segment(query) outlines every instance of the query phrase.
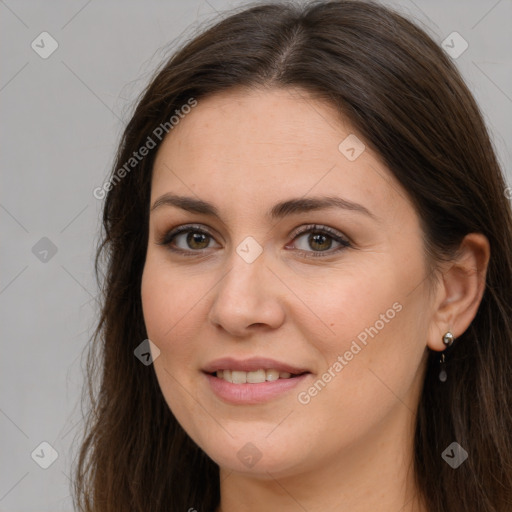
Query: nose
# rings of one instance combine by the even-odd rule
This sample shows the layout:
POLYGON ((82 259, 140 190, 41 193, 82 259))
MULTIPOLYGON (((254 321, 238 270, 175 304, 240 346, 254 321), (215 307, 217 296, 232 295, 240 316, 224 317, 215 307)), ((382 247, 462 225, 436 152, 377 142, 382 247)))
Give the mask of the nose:
POLYGON ((285 314, 283 300, 285 296, 286 289, 268 266, 268 260, 265 249, 255 260, 248 263, 235 250, 229 260, 227 272, 212 291, 214 295, 212 305, 209 312, 209 320, 216 326, 237 337, 245 337, 253 333, 257 330, 275 329, 284 323, 285 314))

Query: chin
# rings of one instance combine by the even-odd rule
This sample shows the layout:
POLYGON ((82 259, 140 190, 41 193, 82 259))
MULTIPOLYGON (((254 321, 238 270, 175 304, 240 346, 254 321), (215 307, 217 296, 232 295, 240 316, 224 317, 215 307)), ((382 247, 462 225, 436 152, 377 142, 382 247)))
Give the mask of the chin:
POLYGON ((283 428, 279 434, 271 431, 275 424, 270 429, 268 424, 246 428, 246 424, 238 423, 236 427, 230 428, 228 424, 226 429, 233 437, 224 432, 218 439, 208 436, 206 440, 196 442, 209 457, 222 469, 247 474, 266 479, 272 476, 292 474, 297 472, 304 463, 309 451, 304 442, 304 435, 295 434, 297 442, 293 441, 292 433, 283 428))

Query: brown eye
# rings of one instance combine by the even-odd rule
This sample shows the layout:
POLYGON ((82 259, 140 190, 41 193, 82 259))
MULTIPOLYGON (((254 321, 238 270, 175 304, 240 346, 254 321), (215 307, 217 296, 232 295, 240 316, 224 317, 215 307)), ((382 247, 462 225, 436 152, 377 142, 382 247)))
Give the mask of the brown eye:
POLYGON ((323 251, 330 249, 333 241, 330 237, 323 234, 310 234, 308 238, 308 242, 309 246, 315 250, 323 251))
POLYGON ((201 229, 191 226, 181 226, 164 235, 158 244, 168 246, 169 249, 176 252, 189 253, 199 252, 210 247, 211 242, 215 241, 212 235, 201 229))
POLYGON ((303 229, 294 237, 294 246, 308 256, 318 257, 319 256, 330 255, 351 246, 350 242, 339 233, 326 226, 311 225, 303 229), (332 249, 333 244, 338 245, 332 249))
MULTIPOLYGON (((194 249, 203 249, 208 247, 209 241, 209 235, 203 233, 197 232, 187 232, 186 235, 186 244, 189 248, 194 249)), ((182 235, 179 235, 177 238, 182 235)))

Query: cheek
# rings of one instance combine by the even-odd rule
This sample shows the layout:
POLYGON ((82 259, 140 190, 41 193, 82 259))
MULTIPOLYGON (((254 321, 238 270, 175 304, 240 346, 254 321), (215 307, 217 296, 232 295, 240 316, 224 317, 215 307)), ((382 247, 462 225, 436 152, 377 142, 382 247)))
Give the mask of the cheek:
POLYGON ((156 342, 161 350, 165 350, 165 346, 183 338, 183 330, 187 325, 195 307, 205 291, 198 288, 196 280, 186 278, 186 273, 178 271, 172 271, 168 263, 160 262, 158 258, 148 256, 142 277, 141 288, 141 296, 144 319, 149 338, 156 342))
POLYGON ((160 355, 154 362, 154 369, 165 399, 171 410, 176 414, 177 410, 185 406, 186 398, 183 394, 180 385, 190 388, 191 370, 198 365, 194 359, 194 347, 190 340, 193 335, 190 329, 190 320, 193 316, 194 306, 198 300, 198 291, 190 292, 191 287, 187 287, 184 278, 179 276, 177 272, 171 272, 168 265, 162 265, 150 257, 146 261, 141 284, 141 295, 144 320, 148 337, 160 350, 160 355))
POLYGON ((319 352, 331 358, 336 354, 349 350, 352 341, 357 339, 363 343, 378 334, 382 334, 391 330, 389 326, 396 321, 400 314, 399 310, 403 310, 404 294, 389 267, 382 269, 370 267, 373 272, 341 272, 339 280, 331 278, 323 283, 316 283, 315 287, 308 291, 306 304, 316 313, 319 321, 312 325, 307 338, 315 341, 319 352), (318 330, 321 322, 322 329, 318 330))
POLYGON ((344 405, 343 409, 365 414, 395 400, 393 393, 403 397, 412 385, 424 355, 428 320, 428 308, 424 286, 414 287, 424 273, 421 258, 409 265, 383 261, 381 265, 368 265, 366 273, 346 273, 340 281, 332 280, 327 288, 329 293, 319 293, 318 289, 308 296, 308 304, 322 320, 323 328, 318 330, 319 321, 309 326, 304 323, 304 337, 310 341, 323 365, 318 370, 320 381, 315 389, 310 388, 300 389, 307 394, 302 396, 305 401, 318 399, 326 408, 332 400, 344 405))
POLYGON ((188 279, 180 272, 171 271, 168 264, 161 264, 154 258, 148 257, 144 269, 141 286, 142 309, 148 337, 160 350, 160 355, 154 362, 153 366, 165 400, 175 416, 180 418, 201 413, 196 409, 197 403, 190 395, 182 390, 193 390, 194 379, 198 377, 195 371, 197 365, 197 349, 192 341, 194 329, 193 315, 199 305, 200 297, 206 292, 187 285, 188 279))

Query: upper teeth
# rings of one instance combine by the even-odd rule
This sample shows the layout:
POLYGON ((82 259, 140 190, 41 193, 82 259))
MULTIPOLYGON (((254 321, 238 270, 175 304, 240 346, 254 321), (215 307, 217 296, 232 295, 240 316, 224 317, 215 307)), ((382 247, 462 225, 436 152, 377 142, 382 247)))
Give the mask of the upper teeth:
POLYGON ((247 372, 243 371, 227 370, 219 370, 216 372, 216 376, 229 382, 237 384, 248 383, 262 383, 266 381, 273 381, 279 379, 279 378, 286 379, 291 377, 291 373, 285 372, 280 372, 274 369, 264 370, 266 369, 259 369, 259 370, 247 372))

